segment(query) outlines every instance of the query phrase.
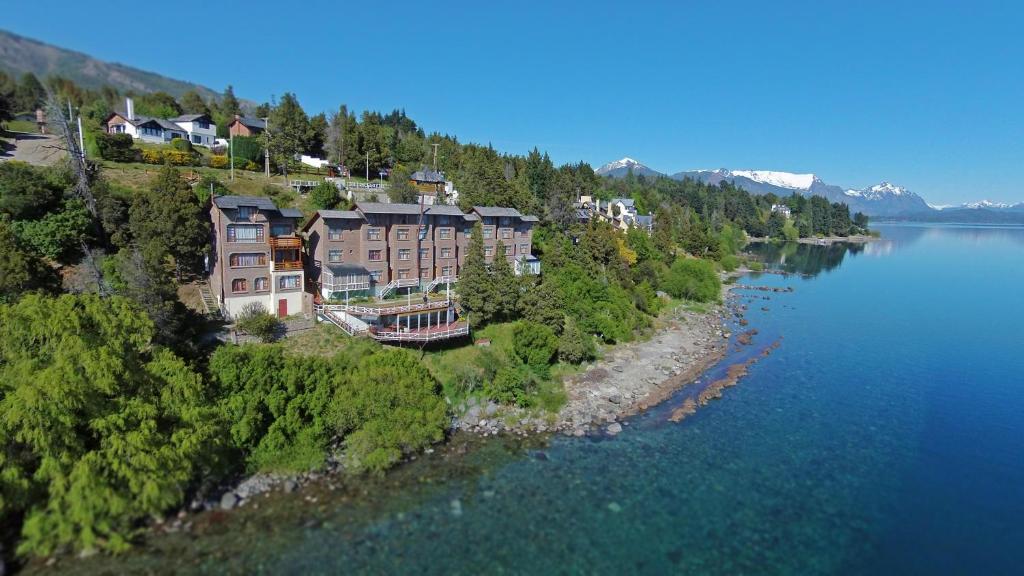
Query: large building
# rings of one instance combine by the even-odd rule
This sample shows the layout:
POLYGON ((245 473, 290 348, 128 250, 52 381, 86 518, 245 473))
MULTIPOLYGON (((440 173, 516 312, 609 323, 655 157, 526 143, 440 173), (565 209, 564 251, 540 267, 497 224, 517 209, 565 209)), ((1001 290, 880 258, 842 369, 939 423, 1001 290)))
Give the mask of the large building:
POLYGON ((258 303, 267 311, 282 317, 304 311, 304 291, 305 277, 302 258, 302 240, 296 233, 297 222, 302 216, 300 210, 277 208, 268 197, 222 196, 213 198, 211 210, 213 230, 210 285, 226 317, 235 317, 250 303, 258 303))
POLYGON ((302 232, 306 236, 311 277, 324 299, 339 300, 364 296, 385 296, 401 289, 427 291, 456 281, 464 262, 474 224, 482 224, 485 260, 490 263, 495 258, 499 239, 504 246, 503 253, 518 273, 537 273, 540 265, 532 255, 532 229, 537 220, 535 216, 523 215, 513 208, 477 207, 467 214, 455 206, 384 203, 360 203, 351 211, 321 210, 304 226, 302 232))

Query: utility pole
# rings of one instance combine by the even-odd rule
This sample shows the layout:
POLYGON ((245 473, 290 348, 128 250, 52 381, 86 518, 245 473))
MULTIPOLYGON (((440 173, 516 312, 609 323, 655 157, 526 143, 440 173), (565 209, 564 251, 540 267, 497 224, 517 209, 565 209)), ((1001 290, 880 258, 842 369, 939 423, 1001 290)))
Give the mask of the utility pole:
POLYGON ((268 179, 270 178, 270 168, 269 149, 271 133, 270 134, 269 120, 269 116, 264 118, 265 124, 265 129, 267 145, 265 149, 265 174, 268 179))
POLYGON ((234 160, 233 133, 229 133, 229 144, 230 166, 230 180, 234 182, 234 160))
POLYGON ((79 147, 82 160, 84 161, 86 157, 86 151, 84 145, 84 140, 82 124, 81 116, 80 113, 77 119, 78 136, 79 142, 79 147))
POLYGON ((370 183, 369 178, 369 153, 367 150, 366 157, 366 180, 368 184, 370 183))
POLYGON ((433 169, 436 173, 437 169, 437 154, 439 143, 433 143, 431 145, 433 149, 433 169))

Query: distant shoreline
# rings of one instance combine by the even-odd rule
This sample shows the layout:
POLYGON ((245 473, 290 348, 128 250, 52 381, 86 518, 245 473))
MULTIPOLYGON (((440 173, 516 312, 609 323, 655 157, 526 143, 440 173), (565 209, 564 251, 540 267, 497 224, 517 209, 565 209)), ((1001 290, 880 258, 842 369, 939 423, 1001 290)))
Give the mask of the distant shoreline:
MULTIPOLYGON (((778 241, 781 243, 788 243, 790 242, 802 244, 817 245, 830 245, 836 243, 843 243, 864 244, 881 239, 879 237, 864 235, 852 235, 850 236, 807 237, 792 241, 788 240, 778 241)), ((754 243, 766 243, 778 240, 766 237, 750 237, 747 242, 754 243)))

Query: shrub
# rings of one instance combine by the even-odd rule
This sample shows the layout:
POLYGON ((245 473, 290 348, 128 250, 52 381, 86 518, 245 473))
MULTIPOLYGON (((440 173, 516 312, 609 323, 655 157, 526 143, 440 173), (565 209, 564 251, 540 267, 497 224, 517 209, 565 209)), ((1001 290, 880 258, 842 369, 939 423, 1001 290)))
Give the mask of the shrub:
POLYGON ((256 163, 252 161, 246 161, 244 165, 244 169, 250 171, 258 171, 260 170, 260 166, 256 163))
POLYGON ((532 375, 526 366, 506 366, 499 368, 492 380, 485 385, 485 392, 488 397, 496 402, 503 404, 514 404, 525 407, 530 407, 533 403, 532 393, 535 383, 532 375))
POLYGON ((230 160, 228 156, 224 155, 212 155, 209 159, 209 167, 214 168, 228 168, 230 164, 230 160))
POLYGON ((341 199, 338 189, 333 183, 327 181, 323 181, 311 190, 309 194, 309 201, 313 208, 318 209, 331 209, 337 206, 341 199))
POLYGON ((723 270, 727 272, 731 272, 735 270, 739 267, 740 262, 738 257, 731 254, 727 254, 720 259, 720 264, 723 270))
POLYGON ((163 159, 171 164, 175 166, 190 166, 196 164, 197 156, 191 152, 174 149, 163 150, 163 159))
POLYGON ((578 364, 593 359, 596 354, 593 338, 581 330, 573 318, 566 318, 564 328, 558 343, 558 356, 561 361, 572 364, 578 364))
POLYGON ((713 265, 710 261, 699 259, 682 259, 675 262, 671 267, 663 287, 666 292, 677 298, 683 298, 700 302, 716 301, 720 296, 721 284, 713 265))
POLYGON ((141 158, 142 162, 150 164, 163 164, 163 152, 158 149, 143 149, 141 152, 141 158))
POLYGON ((553 330, 543 325, 527 321, 516 322, 513 332, 513 345, 516 356, 523 362, 532 368, 543 371, 547 368, 558 348, 558 339, 553 330))
POLYGON ((193 150, 192 144, 189 140, 182 138, 175 138, 170 141, 170 147, 174 150, 178 151, 191 153, 193 150))
POLYGON ((102 159, 118 162, 134 162, 139 160, 139 150, 135 149, 133 139, 129 134, 117 134, 95 133, 94 135, 97 149, 102 159))
POLYGON ((236 319, 236 324, 237 328, 246 333, 257 337, 263 342, 272 342, 280 326, 278 319, 266 311, 266 309, 259 302, 251 302, 243 307, 236 319))
POLYGON ((257 137, 236 136, 232 139, 234 150, 234 156, 236 165, 246 164, 250 162, 257 165, 263 161, 264 147, 257 137))
POLYGON ((759 272, 764 270, 764 264, 759 261, 752 261, 748 263, 749 269, 753 271, 759 272))

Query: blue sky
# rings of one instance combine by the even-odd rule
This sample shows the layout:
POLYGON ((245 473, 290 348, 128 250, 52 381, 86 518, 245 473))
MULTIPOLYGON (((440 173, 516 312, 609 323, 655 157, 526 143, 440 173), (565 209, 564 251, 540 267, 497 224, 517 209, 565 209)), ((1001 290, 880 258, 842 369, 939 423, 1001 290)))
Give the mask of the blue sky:
POLYGON ((564 2, 194 2, 150 3, 111 1, 101 7, 86 2, 42 1, 5 3, 0 27, 58 45, 220 89, 231 83, 239 96, 262 101, 292 90, 309 113, 333 110, 342 102, 357 110, 402 108, 422 126, 519 154, 537 145, 559 162, 584 160, 595 166, 628 155, 664 172, 696 168, 768 169, 816 173, 828 182, 858 188, 886 180, 908 187, 935 204, 983 199, 1024 202, 1024 187, 1017 172, 1024 164, 1024 6, 1016 2, 932 0, 928 2, 730 1, 644 3, 564 2))

